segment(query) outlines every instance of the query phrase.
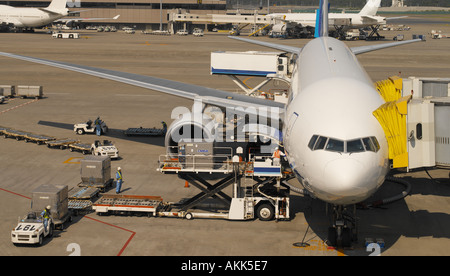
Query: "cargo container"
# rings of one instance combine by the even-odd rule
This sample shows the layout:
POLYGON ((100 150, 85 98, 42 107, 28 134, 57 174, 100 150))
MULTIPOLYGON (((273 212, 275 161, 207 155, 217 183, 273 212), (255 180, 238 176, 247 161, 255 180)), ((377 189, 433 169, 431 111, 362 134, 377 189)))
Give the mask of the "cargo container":
POLYGON ((0 85, 0 88, 3 89, 3 93, 0 95, 7 97, 11 97, 11 98, 15 96, 16 92, 15 92, 16 90, 14 85, 0 85))
POLYGON ((37 99, 42 98, 43 94, 43 87, 41 86, 28 86, 21 85, 17 86, 17 95, 22 98, 33 97, 34 97, 37 99))
POLYGON ((62 228, 62 225, 70 216, 68 208, 68 185, 56 185, 46 184, 39 187, 32 191, 32 202, 31 207, 32 211, 40 214, 47 206, 51 206, 51 216, 56 227, 62 228))
POLYGON ((81 162, 81 182, 78 186, 87 186, 100 188, 104 191, 107 186, 112 183, 111 172, 111 158, 108 156, 86 156, 81 162))

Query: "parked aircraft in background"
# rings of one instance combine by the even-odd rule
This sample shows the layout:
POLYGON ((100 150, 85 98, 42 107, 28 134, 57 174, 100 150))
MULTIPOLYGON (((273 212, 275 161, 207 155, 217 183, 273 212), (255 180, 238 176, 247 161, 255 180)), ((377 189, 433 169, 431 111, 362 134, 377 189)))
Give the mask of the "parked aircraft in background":
POLYGON ((0 24, 5 28, 9 28, 13 27, 20 28, 32 28, 44 26, 51 23, 56 20, 63 17, 68 15, 69 11, 66 7, 66 0, 52 0, 49 6, 44 8, 28 8, 30 7, 23 8, 15 7, 4 5, 0 5, 0 24))
MULTIPOLYGON (((377 16, 376 14, 381 3, 381 0, 368 0, 366 4, 359 13, 329 13, 329 32, 338 32, 338 35, 342 35, 344 31, 351 29, 359 29, 373 26, 372 30, 375 32, 378 30, 379 26, 386 25, 387 18, 382 16, 377 16)), ((301 33, 305 34, 309 33, 314 34, 314 29, 316 26, 316 13, 277 13, 275 14, 269 14, 269 16, 278 23, 274 24, 272 28, 272 32, 279 33, 289 32, 292 33, 301 33)))
POLYGON ((22 29, 30 29, 45 26, 59 19, 69 25, 75 22, 90 20, 98 20, 111 19, 115 20, 120 16, 118 15, 112 18, 86 18, 60 19, 69 15, 70 11, 66 8, 67 0, 52 0, 48 7, 41 8, 19 7, 14 7, 6 5, 0 5, 0 28, 5 29, 15 28, 22 29))

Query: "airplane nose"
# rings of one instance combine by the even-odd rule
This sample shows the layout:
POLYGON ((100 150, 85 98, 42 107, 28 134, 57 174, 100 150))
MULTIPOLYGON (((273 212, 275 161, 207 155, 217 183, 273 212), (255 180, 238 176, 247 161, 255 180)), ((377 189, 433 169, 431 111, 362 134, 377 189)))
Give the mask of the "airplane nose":
POLYGON ((324 167, 324 173, 325 183, 327 183, 328 192, 336 196, 336 200, 347 203, 352 203, 364 200, 369 194, 372 189, 368 183, 371 179, 368 175, 367 170, 363 164, 356 160, 348 158, 346 159, 339 159, 331 161, 324 167))

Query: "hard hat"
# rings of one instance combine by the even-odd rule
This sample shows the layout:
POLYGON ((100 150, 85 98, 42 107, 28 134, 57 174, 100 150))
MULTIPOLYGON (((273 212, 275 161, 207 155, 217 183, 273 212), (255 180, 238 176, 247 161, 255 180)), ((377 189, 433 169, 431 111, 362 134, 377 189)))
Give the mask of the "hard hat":
POLYGON ((117 170, 121 170, 121 167, 118 167, 117 170))
POLYGON ((45 208, 49 210, 51 209, 51 206, 49 205, 45 208))

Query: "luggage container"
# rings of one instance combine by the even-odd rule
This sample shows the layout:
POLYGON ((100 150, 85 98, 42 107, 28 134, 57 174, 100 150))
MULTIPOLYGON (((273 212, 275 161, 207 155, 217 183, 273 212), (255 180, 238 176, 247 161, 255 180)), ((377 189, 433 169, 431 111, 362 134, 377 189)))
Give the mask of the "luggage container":
POLYGON ((70 219, 70 214, 68 208, 68 185, 56 185, 46 184, 39 187, 32 191, 32 203, 31 210, 40 214, 47 206, 51 206, 50 212, 54 223, 56 227, 63 228, 63 223, 70 219))
POLYGON ((0 88, 3 89, 3 93, 1 95, 5 96, 6 97, 10 97, 10 98, 14 97, 16 93, 16 89, 14 85, 0 85, 0 88))
POLYGON ((108 185, 112 184, 113 180, 111 177, 111 158, 108 156, 86 156, 81 162, 81 178, 82 182, 77 186, 86 187, 93 187, 100 188, 103 193, 108 185))
POLYGON ((214 147, 213 143, 207 142, 189 143, 191 142, 180 142, 178 146, 179 160, 183 167, 184 168, 207 169, 214 169, 214 156, 213 158, 214 151, 214 147))
POLYGON ((41 86, 26 86, 21 85, 17 86, 17 95, 22 98, 33 97, 34 97, 37 99, 42 98, 43 94, 43 87, 41 86))

